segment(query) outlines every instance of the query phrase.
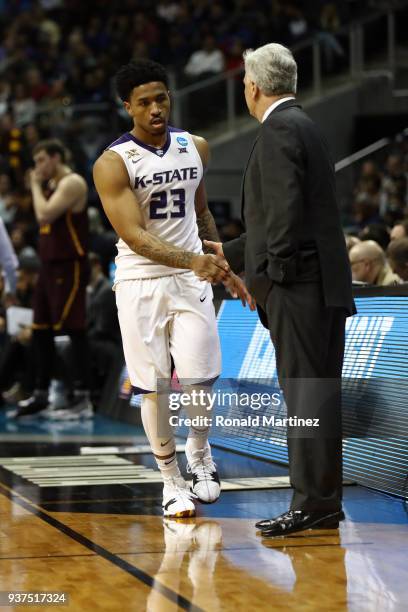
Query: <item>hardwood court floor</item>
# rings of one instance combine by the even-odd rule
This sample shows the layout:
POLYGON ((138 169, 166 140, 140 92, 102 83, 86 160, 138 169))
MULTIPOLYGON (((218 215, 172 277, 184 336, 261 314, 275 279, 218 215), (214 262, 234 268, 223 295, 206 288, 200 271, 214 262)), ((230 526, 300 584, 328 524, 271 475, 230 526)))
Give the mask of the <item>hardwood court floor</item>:
MULTIPOLYGON (((25 477, 0 466, 0 591, 67 592, 71 601, 60 610, 87 611, 94 610, 168 612, 183 610, 218 612, 291 610, 333 612, 348 610, 362 612, 406 611, 408 591, 408 516, 402 501, 359 487, 345 487, 345 508, 347 519, 338 531, 313 531, 285 538, 261 540, 254 529, 255 519, 280 513, 287 508, 291 492, 286 489, 233 491, 225 492, 217 504, 200 506, 198 518, 181 521, 163 520, 160 514, 160 484, 106 484, 46 486, 35 485, 34 468, 25 477)), ((284 468, 225 452, 214 451, 223 477, 286 473, 284 468)), ((3 443, 1 457, 48 456, 50 469, 55 455, 77 458, 79 450, 76 444, 40 445, 28 441, 24 444, 3 443)), ((135 464, 151 466, 150 458, 144 455, 130 456, 135 464)), ((0 609, 33 610, 46 608, 35 605, 0 609)))

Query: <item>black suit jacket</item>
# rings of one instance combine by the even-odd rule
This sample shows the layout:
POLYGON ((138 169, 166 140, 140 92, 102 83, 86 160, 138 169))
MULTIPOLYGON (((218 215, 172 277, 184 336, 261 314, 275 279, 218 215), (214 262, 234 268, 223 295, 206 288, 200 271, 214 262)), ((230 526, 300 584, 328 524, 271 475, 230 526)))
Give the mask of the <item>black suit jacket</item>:
MULTIPOLYGON (((234 272, 239 273, 245 270, 246 282, 249 290, 263 311, 267 296, 274 282, 285 284, 300 283, 310 281, 321 282, 326 306, 345 308, 349 315, 355 312, 352 295, 350 266, 336 200, 334 167, 325 142, 317 127, 294 100, 289 100, 277 106, 261 125, 245 170, 242 185, 242 218, 246 231, 242 236, 223 245, 225 256, 234 272)), ((262 310, 260 319, 265 323, 262 310)))

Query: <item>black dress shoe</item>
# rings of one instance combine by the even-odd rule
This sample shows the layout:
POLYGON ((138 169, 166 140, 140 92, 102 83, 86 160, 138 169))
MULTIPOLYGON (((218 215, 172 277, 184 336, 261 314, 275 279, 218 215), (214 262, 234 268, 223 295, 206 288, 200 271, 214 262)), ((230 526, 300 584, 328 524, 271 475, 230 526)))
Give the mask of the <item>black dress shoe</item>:
POLYGON ((340 521, 344 520, 345 516, 343 511, 333 512, 324 512, 295 510, 291 510, 273 519, 260 521, 256 523, 256 527, 261 530, 262 536, 269 537, 286 535, 291 533, 308 529, 333 529, 338 528, 340 521))
POLYGON ((46 409, 48 405, 48 394, 42 394, 33 392, 35 393, 25 400, 18 402, 18 408, 14 418, 22 418, 35 415, 42 411, 46 409))

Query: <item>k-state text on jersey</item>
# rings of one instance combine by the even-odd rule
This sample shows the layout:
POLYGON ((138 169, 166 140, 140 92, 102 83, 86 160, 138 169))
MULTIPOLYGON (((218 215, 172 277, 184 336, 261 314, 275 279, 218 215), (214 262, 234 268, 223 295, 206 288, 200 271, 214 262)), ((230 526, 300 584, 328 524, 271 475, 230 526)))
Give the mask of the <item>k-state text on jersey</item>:
POLYGON ((144 188, 149 185, 158 185, 168 183, 175 181, 188 180, 193 180, 198 178, 198 167, 187 167, 185 168, 174 169, 153 173, 150 178, 146 175, 139 177, 140 176, 135 177, 135 189, 140 188, 138 187, 144 188))

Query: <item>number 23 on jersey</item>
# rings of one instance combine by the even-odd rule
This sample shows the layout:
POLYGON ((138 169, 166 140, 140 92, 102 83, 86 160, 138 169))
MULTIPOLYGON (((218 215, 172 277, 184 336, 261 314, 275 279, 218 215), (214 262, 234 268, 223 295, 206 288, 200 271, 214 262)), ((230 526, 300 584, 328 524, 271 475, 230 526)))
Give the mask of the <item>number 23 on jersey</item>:
POLYGON ((156 192, 153 196, 149 203, 150 211, 150 219, 184 218, 185 216, 185 189, 171 189, 169 193, 165 191, 156 192), (170 201, 170 207, 169 204, 169 199, 170 201))

